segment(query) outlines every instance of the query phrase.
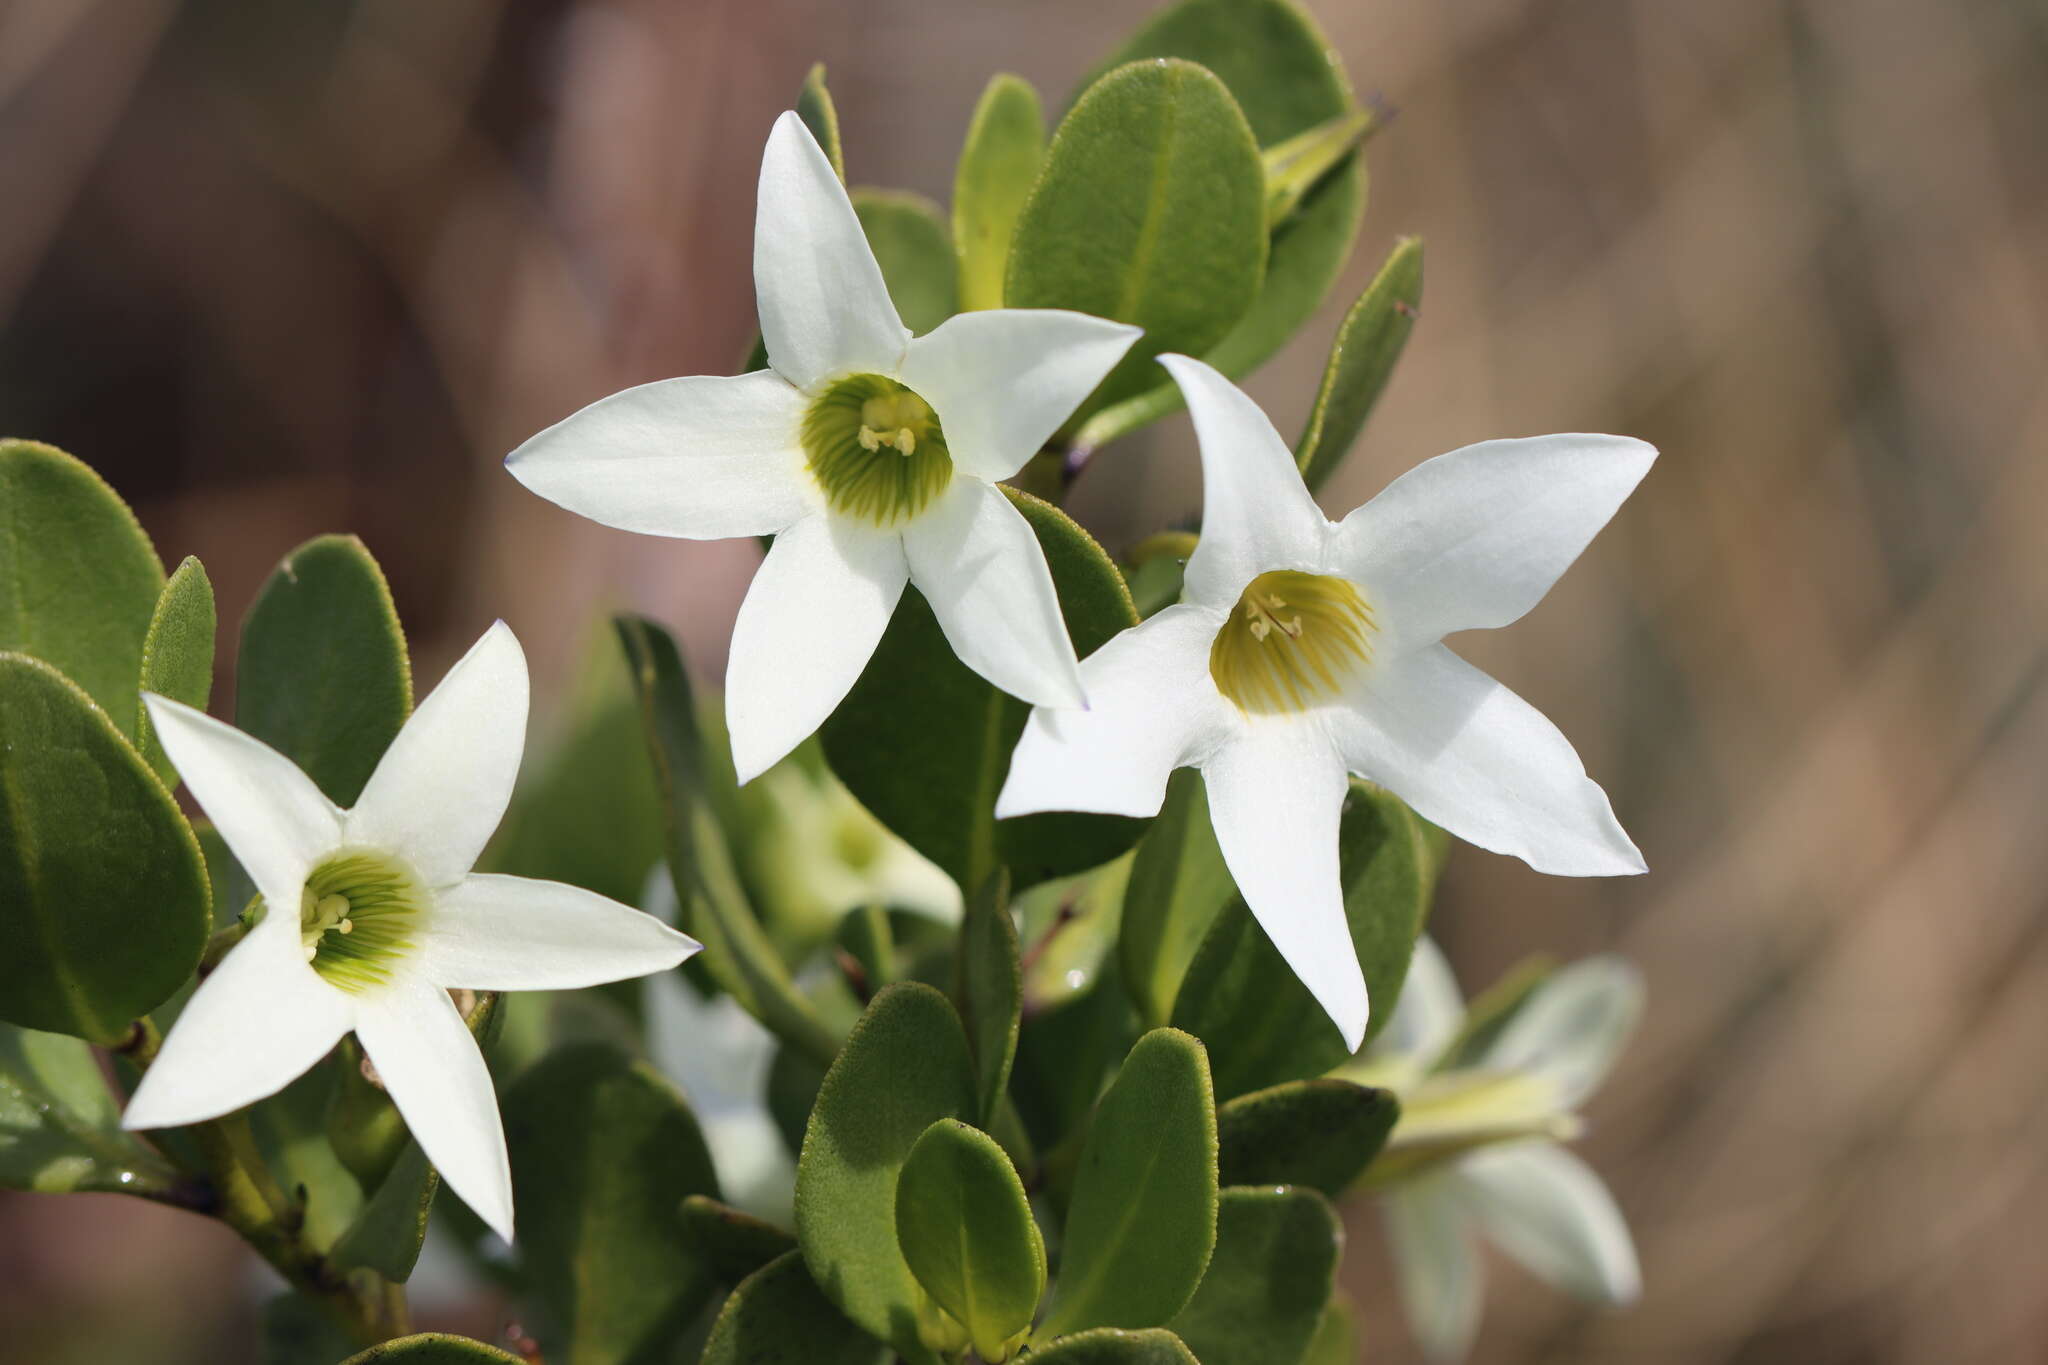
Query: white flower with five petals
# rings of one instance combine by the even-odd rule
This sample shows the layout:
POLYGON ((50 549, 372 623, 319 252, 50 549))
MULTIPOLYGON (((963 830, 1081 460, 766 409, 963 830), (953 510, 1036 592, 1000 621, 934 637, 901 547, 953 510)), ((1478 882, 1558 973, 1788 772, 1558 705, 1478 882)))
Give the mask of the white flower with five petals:
POLYGON ((1324 518, 1302 481, 1291 453, 1257 405, 1209 366, 1183 356, 1161 357, 1186 396, 1201 448, 1204 483, 1202 534, 1186 566, 1183 600, 1111 640, 1081 665, 1091 710, 1035 710, 1016 749, 996 813, 1004 817, 1061 809, 1147 817, 1159 809, 1171 769, 1192 765, 1202 769, 1215 836, 1238 888, 1269 938, 1356 1049, 1369 1019, 1366 988, 1344 915, 1337 830, 1349 772, 1380 783, 1451 834, 1557 874, 1600 875, 1643 872, 1643 861, 1568 742, 1538 711, 1440 643, 1449 632, 1508 625, 1535 605, 1647 472, 1655 451, 1627 437, 1567 435, 1482 443, 1424 462, 1337 524, 1324 518))
POLYGON ((508 470, 536 494, 607 525, 648 534, 705 540, 774 533, 776 538, 741 607, 731 646, 725 694, 737 777, 750 781, 816 729, 844 697, 872 654, 907 582, 920 589, 959 659, 998 687, 1035 704, 1081 706, 1084 696, 1048 569, 1029 525, 994 484, 1015 474, 1122 358, 1139 329, 1061 310, 990 310, 959 314, 920 338, 903 326, 848 196, 825 155, 795 113, 784 113, 770 134, 761 171, 754 243, 759 322, 770 368, 737 377, 683 377, 642 385, 605 398, 530 439, 508 458, 508 470))
POLYGON ((525 658, 502 621, 487 632, 405 722, 350 810, 341 810, 290 760, 254 738, 175 701, 145 693, 150 719, 179 774, 251 879, 264 901, 264 914, 192 995, 126 1108, 123 1125, 134 1130, 182 1126, 218 1117, 279 1091, 353 1031, 411 1131, 452 1189, 508 1242, 513 1234, 512 1190, 503 1132, 491 1077, 449 990, 549 990, 585 987, 674 968, 700 946, 648 914, 572 885, 470 871, 508 806, 524 745, 529 695, 525 658))

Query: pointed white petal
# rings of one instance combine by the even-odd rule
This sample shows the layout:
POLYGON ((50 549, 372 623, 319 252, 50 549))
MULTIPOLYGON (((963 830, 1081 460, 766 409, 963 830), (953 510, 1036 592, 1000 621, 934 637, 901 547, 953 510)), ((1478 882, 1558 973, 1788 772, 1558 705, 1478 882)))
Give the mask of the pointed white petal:
POLYGON ((865 667, 889 621, 909 574, 901 538, 823 514, 801 520, 777 536, 743 601, 732 636, 726 683, 726 712, 738 781, 745 783, 787 754, 829 716, 865 667))
POLYGON ((1383 1212, 1405 1314, 1418 1345, 1435 1361, 1456 1361, 1468 1354, 1477 1334, 1483 1305, 1484 1270, 1469 1232, 1458 1189, 1447 1178, 1426 1177, 1395 1188, 1384 1197, 1383 1212))
POLYGON ((386 988, 362 997, 355 1032, 415 1139, 451 1189, 501 1238, 513 1241, 513 1201, 508 1159, 495 1090, 479 1048, 448 992, 410 974, 386 988))
POLYGON ((262 742, 195 709, 155 694, 143 695, 150 718, 173 765, 264 898, 295 916, 305 876, 315 861, 339 845, 342 835, 342 814, 294 763, 262 742))
POLYGON ((491 627, 412 714, 385 753, 346 820, 349 842, 400 854, 431 888, 450 886, 467 874, 502 818, 510 798, 524 747, 529 695, 528 675, 523 650, 502 620, 491 627))
POLYGON ((1425 936, 1416 940, 1414 953, 1392 1015, 1374 1043, 1373 1053, 1412 1059, 1418 1072, 1432 1066, 1458 1033, 1465 1015, 1465 1002, 1448 961, 1433 940, 1425 936))
POLYGON ((1171 770, 1202 761, 1238 729, 1239 715, 1217 691, 1208 670, 1209 650, 1223 618, 1205 608, 1176 604, 1115 637, 1080 664, 1081 681, 1090 703, 1087 711, 1035 708, 1011 757, 1007 779, 995 805, 998 819, 1054 810, 1147 816, 1158 813, 1171 770))
POLYGON ((532 492, 571 511, 609 526, 644 534, 694 539, 712 539, 772 533, 805 515, 816 501, 799 442, 804 396, 772 369, 736 377, 698 376, 669 379, 632 387, 597 401, 525 441, 506 461, 508 471, 532 492))
POLYGON ((1457 1176, 1471 1191, 1468 1204, 1485 1234, 1510 1256, 1541 1279, 1574 1296, 1598 1303, 1625 1304, 1637 1299, 1642 1284, 1637 1256, 1626 1222, 1607 1187, 1582 1160, 1552 1143, 1540 1142, 1482 1149, 1458 1163, 1457 1176))
POLYGON ((1084 706, 1078 666, 1042 549, 1028 523, 1002 492, 976 478, 956 478, 943 495, 902 532, 911 580, 931 605, 946 639, 963 663, 1004 691, 1034 704, 1063 707, 1084 706))
POLYGON ((1366 986, 1345 913, 1338 854, 1339 822, 1348 782, 1342 761, 1313 723, 1279 720, 1258 723, 1202 765, 1211 819, 1224 860, 1249 908, 1284 959, 1342 1032, 1348 1051, 1360 1047, 1369 1016, 1366 986))
POLYGON ((1292 454, 1263 411, 1253 401, 1207 364, 1178 354, 1159 357, 1184 393, 1196 429, 1203 468, 1203 509, 1200 539, 1186 567, 1184 582, 1188 600, 1223 608, 1231 607, 1249 579, 1272 568, 1320 572, 1331 527, 1303 483, 1292 454))
POLYGON ((436 895, 433 910, 419 945, 418 972, 438 985, 479 990, 560 990, 580 988, 670 970, 702 947, 647 913, 586 890, 562 883, 504 875, 472 875, 436 895))
POLYGON ((192 995, 129 1103, 122 1121, 130 1129, 177 1127, 218 1117, 274 1094, 322 1058, 353 1025, 351 998, 322 981, 302 957, 297 931, 297 890, 286 914, 270 913, 219 964, 192 995))
POLYGON ((851 202, 824 152, 794 111, 780 115, 766 145, 759 182, 754 263, 759 319, 770 365, 797 387, 809 391, 822 381, 846 373, 896 374, 910 336, 897 313, 851 202))
POLYGON ((1005 309, 961 313, 909 344, 900 378, 934 407, 957 470, 991 482, 1008 478, 1021 468, 1124 356, 1143 329, 1070 311, 1005 309))
POLYGON ((1646 474, 1657 452, 1642 441, 1605 435, 1557 435, 1477 444, 1428 460, 1405 474, 1343 520, 1331 549, 1334 570, 1363 584, 1389 627, 1406 640, 1425 644, 1457 630, 1503 626, 1519 618, 1539 601, 1646 474))
POLYGON ((1388 787, 1426 818, 1472 844, 1521 858, 1539 871, 1576 876, 1637 874, 1647 870, 1639 853, 1614 817, 1604 792, 1586 776, 1580 759, 1556 727, 1520 697, 1439 644, 1392 658, 1364 673, 1342 705, 1325 708, 1324 716, 1352 771, 1388 787))
POLYGON ((1510 1020, 1486 1054, 1485 1065, 1506 1070, 1539 1072, 1557 1080, 1564 1108, 1576 1108, 1600 1086, 1641 1017, 1644 989, 1640 974, 1629 962, 1609 954, 1572 964, 1546 980, 1510 1020))

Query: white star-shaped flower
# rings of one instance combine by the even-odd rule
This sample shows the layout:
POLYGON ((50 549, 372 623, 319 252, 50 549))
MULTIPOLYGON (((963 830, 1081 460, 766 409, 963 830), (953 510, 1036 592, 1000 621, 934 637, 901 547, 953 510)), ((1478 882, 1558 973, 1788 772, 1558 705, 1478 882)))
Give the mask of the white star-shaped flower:
POLYGON ((455 1192, 508 1242, 513 1234, 512 1192, 504 1138, 491 1077, 449 990, 511 991, 579 988, 674 968, 701 946, 646 913, 568 884, 470 871, 508 805, 524 746, 529 694, 525 657, 511 631, 500 621, 453 667, 395 737, 351 810, 340 810, 289 759, 248 735, 168 698, 146 693, 150 717, 172 762, 262 896, 266 913, 194 992, 127 1107, 123 1125, 132 1129, 175 1127, 208 1120, 267 1097, 307 1070, 352 1030, 423 1150, 455 1192))
POLYGON ((1404 1109, 1382 1159, 1398 1163, 1417 1148, 1464 1151, 1386 1189, 1384 1216, 1406 1315, 1418 1342, 1435 1360, 1459 1360, 1469 1351, 1478 1329, 1484 1298, 1484 1269, 1476 1244, 1481 1236, 1553 1287, 1589 1302, 1618 1306, 1636 1300, 1642 1287, 1638 1258, 1624 1217, 1598 1174, 1555 1140, 1578 1132, 1576 1110, 1603 1081, 1640 1015, 1643 987, 1632 966, 1614 957, 1591 958, 1561 970, 1533 990, 1491 1044, 1455 1064, 1444 1054, 1461 1036, 1466 1006, 1442 953, 1426 938, 1420 942, 1392 1020, 1362 1061, 1343 1070, 1345 1078, 1390 1087, 1400 1094, 1404 1109))
POLYGON ((901 321, 850 201, 825 155, 795 113, 784 113, 770 134, 761 171, 754 242, 759 321, 770 368, 738 377, 684 377, 642 385, 602 399, 529 440, 507 459, 510 472, 538 495, 599 522, 631 531, 691 539, 777 536, 738 613, 725 689, 737 777, 748 782, 817 728, 846 694, 872 654, 908 581, 926 597, 958 658, 999 688, 1035 704, 1081 706, 1083 692, 1049 572, 1034 534, 995 483, 1016 473, 1126 353, 1139 329, 1058 309, 965 312, 915 339, 901 321))
POLYGON ((1111 640, 1081 665, 1091 710, 1035 710, 1015 752, 996 813, 1003 817, 1060 809, 1148 817, 1159 810, 1170 770, 1191 764, 1202 770, 1215 834, 1237 886, 1267 935, 1356 1049, 1369 1019, 1366 986, 1347 928, 1339 873, 1338 826, 1349 772, 1376 781, 1458 837, 1556 874, 1599 875, 1643 872, 1643 861, 1565 737, 1533 707, 1439 643, 1450 632, 1507 625, 1531 609, 1644 476, 1655 452, 1641 441, 1593 434, 1480 443, 1425 462, 1335 525, 1325 518, 1302 482, 1291 454, 1259 407, 1209 366, 1183 356, 1161 357, 1186 395, 1201 448, 1205 494, 1201 538, 1186 567, 1183 600, 1111 640))

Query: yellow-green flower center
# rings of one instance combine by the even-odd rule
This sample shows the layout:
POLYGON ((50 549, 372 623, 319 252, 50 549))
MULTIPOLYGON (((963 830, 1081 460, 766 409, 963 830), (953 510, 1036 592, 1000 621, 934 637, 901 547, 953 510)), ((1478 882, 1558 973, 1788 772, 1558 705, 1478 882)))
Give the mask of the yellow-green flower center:
POLYGON ((412 948, 428 906, 428 895, 411 870, 398 860, 376 850, 355 849, 336 852, 310 871, 300 897, 301 945, 307 961, 328 982, 344 990, 359 991, 388 982, 395 963, 412 948))
POLYGON ((1212 644, 1209 671, 1222 694, 1249 714, 1295 713, 1341 692, 1350 677, 1369 660, 1376 626, 1371 608, 1355 585, 1339 577, 1282 570, 1261 574, 1248 585, 1212 644))
POLYGON ((951 481, 953 468, 944 433, 930 405, 915 392, 890 377, 862 373, 835 380, 810 402, 800 434, 809 467, 833 510, 885 527, 918 515, 951 481))

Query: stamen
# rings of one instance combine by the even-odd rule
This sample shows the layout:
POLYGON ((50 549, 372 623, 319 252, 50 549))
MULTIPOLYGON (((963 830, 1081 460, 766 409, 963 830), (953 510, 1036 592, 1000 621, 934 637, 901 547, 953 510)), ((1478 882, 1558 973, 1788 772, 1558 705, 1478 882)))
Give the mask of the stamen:
POLYGON ((1338 693, 1357 669, 1370 661, 1375 622, 1369 605, 1354 585, 1340 577, 1273 570, 1251 581, 1239 599, 1245 629, 1225 625, 1211 646, 1211 674, 1221 692, 1246 712, 1268 714, 1297 712, 1338 693))

